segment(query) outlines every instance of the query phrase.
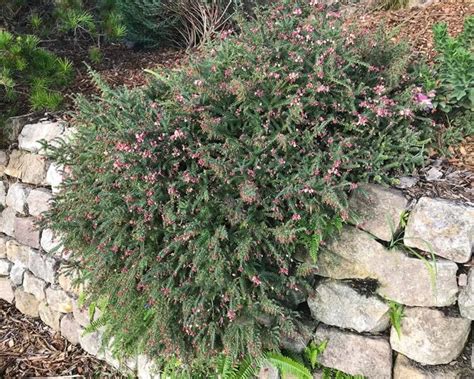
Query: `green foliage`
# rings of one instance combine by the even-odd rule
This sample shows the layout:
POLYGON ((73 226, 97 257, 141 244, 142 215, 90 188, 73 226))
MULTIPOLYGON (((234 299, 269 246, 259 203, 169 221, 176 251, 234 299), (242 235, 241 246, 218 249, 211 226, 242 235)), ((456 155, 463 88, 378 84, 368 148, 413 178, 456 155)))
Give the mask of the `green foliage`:
POLYGON ((436 49, 438 53, 436 60, 436 71, 438 83, 434 89, 436 90, 436 105, 444 112, 449 113, 457 110, 474 112, 474 16, 469 16, 465 19, 463 32, 455 37, 450 37, 447 29, 447 25, 443 23, 436 24, 434 28, 434 40, 436 49))
POLYGON ((102 61, 103 58, 101 50, 97 46, 93 46, 89 48, 88 52, 89 58, 93 63, 98 64, 102 61))
POLYGON ((401 321, 404 316, 403 311, 404 313, 404 306, 394 301, 389 301, 388 304, 390 308, 389 314, 392 326, 394 327, 396 331, 399 338, 401 337, 401 321))
MULTIPOLYGON (((395 170, 410 171, 423 160, 432 125, 413 95, 419 94, 405 47, 380 34, 374 36, 344 29, 336 14, 306 3, 285 0, 240 26, 241 32, 205 47, 204 53, 178 70, 163 68, 147 89, 108 88, 95 76, 102 97, 93 101, 78 98, 77 132, 71 145, 50 146, 51 158, 68 168, 68 175, 46 219, 49 227, 61 233, 65 247, 83 264, 81 279, 89 283, 88 303, 104 297, 108 300, 102 313, 107 320, 105 338, 114 336, 115 347, 124 353, 144 352, 158 358, 159 364, 178 358, 184 371, 206 366, 223 352, 234 361, 243 356, 259 357, 262 351, 278 351, 280 335, 292 333, 298 316, 285 301, 291 293, 309 288, 311 280, 301 274, 296 252, 312 247, 304 237, 317 235, 322 247, 328 235, 336 232, 347 217, 347 193, 360 182, 388 180, 395 170)), ((283 359, 279 366, 289 369, 293 364, 283 359)))
POLYGON ((38 46, 40 40, 35 36, 30 35, 16 36, 6 31, 0 30, 0 97, 5 97, 7 104, 15 101, 20 93, 26 90, 30 91, 29 98, 32 110, 57 110, 62 102, 62 95, 58 91, 70 81, 72 76, 72 65, 68 60, 60 58, 38 46))
POLYGON ((313 377, 310 371, 304 364, 297 361, 289 357, 276 353, 268 353, 264 356, 266 360, 273 365, 278 368, 284 379, 288 375, 290 375, 300 379, 312 379, 313 377))
POLYGON ((311 341, 309 345, 304 349, 304 356, 310 365, 310 366, 314 371, 314 369, 319 367, 319 364, 318 359, 320 354, 326 349, 327 345, 327 341, 321 342, 323 343, 318 344, 314 341, 311 341))
POLYGON ((323 368, 322 377, 322 379, 364 379, 365 377, 361 375, 353 375, 347 374, 336 369, 328 368, 323 368))

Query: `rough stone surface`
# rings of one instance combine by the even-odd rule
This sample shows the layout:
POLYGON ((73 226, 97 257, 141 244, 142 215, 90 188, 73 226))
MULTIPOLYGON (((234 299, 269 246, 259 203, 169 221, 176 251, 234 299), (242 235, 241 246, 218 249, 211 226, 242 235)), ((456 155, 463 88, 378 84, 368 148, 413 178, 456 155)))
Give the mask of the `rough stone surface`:
POLYGON ((6 151, 2 150, 0 150, 0 176, 3 176, 6 168, 8 164, 9 158, 9 157, 6 151))
POLYGON ((35 189, 30 192, 27 198, 27 202, 29 213, 33 216, 39 216, 50 208, 50 202, 52 198, 52 195, 50 191, 45 189, 35 189))
MULTIPOLYGON (((139 355, 137 358, 137 373, 138 379, 160 379, 160 375, 157 373, 158 371, 157 367, 155 365, 147 356, 143 355, 139 355)), ((271 377, 270 377, 267 379, 275 379, 271 377)))
POLYGON ((64 313, 68 313, 72 312, 73 308, 72 304, 72 300, 67 294, 67 293, 62 290, 53 288, 49 286, 46 290, 46 296, 48 305, 50 306, 52 310, 64 313))
POLYGON ((80 335, 82 331, 79 324, 75 321, 74 317, 70 314, 63 316, 60 324, 60 330, 62 335, 70 342, 74 344, 79 344, 80 335))
POLYGON ((31 122, 30 116, 26 115, 20 115, 22 116, 11 117, 6 120, 4 127, 4 135, 6 142, 11 143, 16 142, 23 126, 30 122, 31 122))
POLYGON ((461 370, 458 368, 450 366, 442 366, 434 368, 427 366, 423 366, 412 361, 403 355, 399 353, 395 361, 393 379, 460 379, 461 370))
POLYGON ((44 280, 49 283, 54 283, 56 275, 57 269, 57 263, 55 259, 47 256, 35 250, 30 249, 29 253, 28 262, 28 268, 38 277, 44 280))
POLYGON ((14 209, 10 207, 6 207, 2 212, 0 218, 0 231, 9 236, 13 237, 14 235, 14 229, 16 217, 16 213, 14 209))
POLYGON ((8 237, 6 237, 0 236, 0 258, 5 258, 7 257, 6 252, 6 244, 8 240, 8 237))
POLYGON ((7 276, 9 275, 11 270, 12 264, 9 260, 5 259, 0 259, 0 276, 7 276))
POLYGON ((39 300, 45 300, 45 290, 47 285, 45 281, 36 277, 28 271, 24 273, 23 287, 24 291, 32 294, 39 300))
POLYGON ((24 185, 20 183, 13 183, 9 188, 6 198, 6 205, 12 208, 17 212, 24 215, 27 215, 27 199, 29 192, 30 194, 30 189, 24 185))
POLYGON ((63 249, 61 245, 60 239, 55 236, 53 231, 50 229, 45 229, 42 231, 41 242, 40 240, 41 246, 46 252, 50 253, 54 252, 57 256, 61 256, 63 249))
POLYGON ((0 278, 0 299, 2 299, 10 303, 12 303, 15 296, 10 282, 8 278, 0 278))
POLYGON ((258 378, 259 379, 279 379, 280 377, 278 368, 268 363, 264 363, 266 364, 263 364, 259 371, 258 378))
POLYGON ((291 334, 282 335, 281 339, 280 344, 282 348, 288 351, 293 352, 298 354, 303 352, 314 335, 315 325, 314 323, 298 323, 296 330, 291 334))
POLYGON ((462 317, 467 318, 474 321, 474 268, 471 267, 468 276, 467 285, 461 292, 458 298, 458 303, 460 311, 462 317))
POLYGON ((392 326, 390 341, 393 349, 402 354, 420 363, 430 365, 447 364, 457 358, 464 348, 470 332, 470 321, 459 317, 448 316, 439 310, 427 308, 407 308, 404 312, 404 316, 401 321, 401 334, 400 337, 392 326))
POLYGON ((20 149, 25 150, 32 152, 37 152, 43 149, 42 148, 40 141, 43 140, 50 142, 56 138, 58 138, 64 130, 64 124, 60 122, 53 122, 48 121, 35 124, 28 124, 24 126, 18 138, 19 145, 20 149))
POLYGON ((315 341, 319 344, 327 340, 327 348, 321 353, 319 361, 323 366, 337 369, 352 375, 362 375, 368 378, 381 379, 390 379, 392 368, 392 355, 390 345, 387 340, 381 337, 372 337, 360 335, 335 328, 326 326, 321 324, 316 331, 315 341))
POLYGON ((350 284, 332 280, 326 280, 321 282, 316 286, 315 291, 308 299, 308 304, 310 308, 313 318, 328 325, 336 326, 347 329, 352 329, 358 332, 369 332, 374 333, 383 331, 389 327, 389 308, 387 304, 374 296, 366 296, 359 293, 350 284))
POLYGON ((14 229, 14 235, 17 241, 25 245, 38 249, 40 248, 40 231, 35 224, 35 220, 31 217, 23 218, 18 218, 18 216, 15 220, 14 229))
POLYGON ((60 270, 60 274, 58 276, 58 283, 60 287, 66 291, 76 295, 79 296, 82 291, 83 287, 82 284, 78 286, 74 284, 74 282, 77 278, 77 274, 74 272, 69 272, 67 273, 60 270))
POLYGON ((47 172, 46 178, 47 184, 51 186, 52 188, 52 192, 56 194, 59 190, 60 184, 62 183, 63 179, 63 167, 58 165, 54 163, 52 163, 49 168, 47 172))
POLYGON ((25 183, 40 185, 47 185, 46 179, 47 163, 46 159, 39 155, 17 150, 13 150, 11 154, 8 166, 5 170, 5 174, 21 179, 25 183))
POLYGON ((26 270, 25 266, 23 264, 16 262, 12 267, 10 273, 10 279, 13 285, 18 286, 22 285, 24 274, 26 270))
POLYGON ((451 201, 423 197, 418 202, 409 217, 405 233, 404 242, 406 246, 417 248, 426 251, 431 251, 437 255, 460 263, 464 263, 469 261, 471 257, 474 238, 474 207, 458 204, 451 201))
POLYGON ((360 228, 370 233, 381 240, 388 241, 392 239, 394 233, 399 229, 400 217, 407 207, 408 203, 400 191, 392 189, 385 188, 379 185, 370 184, 363 185, 353 193, 350 200, 349 207, 355 214, 353 222, 360 228))
POLYGON ((2 208, 6 206, 6 200, 7 188, 4 182, 2 181, 0 181, 0 205, 2 208))
POLYGON ((39 305, 39 301, 35 297, 35 296, 22 290, 19 288, 15 290, 15 304, 17 309, 22 313, 29 316, 34 317, 38 317, 39 315, 38 311, 39 305))
POLYGON ((31 248, 20 244, 14 240, 8 240, 6 243, 6 254, 9 260, 14 263, 18 263, 24 266, 28 265, 30 250, 31 252, 31 248))
POLYGON ((43 322, 54 330, 56 331, 60 331, 60 322, 62 314, 51 309, 45 302, 40 302, 38 310, 39 316, 43 322))
POLYGON ((417 258, 410 257, 397 249, 388 250, 372 238, 369 234, 351 227, 346 227, 338 238, 329 242, 327 248, 319 253, 316 271, 319 275, 336 279, 375 279, 381 284, 376 291, 381 295, 402 304, 413 306, 447 306, 453 304, 456 300, 458 291, 456 275, 458 265, 448 260, 436 259, 436 270, 428 268, 427 263, 417 258))
POLYGON ((81 347, 87 352, 92 355, 99 357, 104 357, 104 353, 101 349, 101 344, 102 334, 99 330, 91 333, 81 333, 79 338, 81 347))

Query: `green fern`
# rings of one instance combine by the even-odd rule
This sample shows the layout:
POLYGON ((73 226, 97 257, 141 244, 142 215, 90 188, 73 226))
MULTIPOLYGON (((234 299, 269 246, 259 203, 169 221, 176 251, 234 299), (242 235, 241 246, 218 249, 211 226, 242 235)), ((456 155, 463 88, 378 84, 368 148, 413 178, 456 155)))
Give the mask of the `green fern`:
POLYGON ((265 359, 270 363, 279 369, 282 375, 293 375, 300 379, 311 379, 313 378, 311 373, 305 365, 293 359, 277 353, 265 353, 265 359))
POLYGON ((401 321, 404 315, 404 306, 394 301, 390 301, 388 302, 390 309, 389 314, 392 326, 394 327, 396 331, 399 338, 401 337, 401 321))

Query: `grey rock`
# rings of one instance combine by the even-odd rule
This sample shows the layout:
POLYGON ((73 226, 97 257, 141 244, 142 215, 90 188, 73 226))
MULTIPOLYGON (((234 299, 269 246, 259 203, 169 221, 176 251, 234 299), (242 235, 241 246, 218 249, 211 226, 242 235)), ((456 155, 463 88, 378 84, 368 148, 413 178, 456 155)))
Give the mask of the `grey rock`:
POLYGON ((71 298, 67 294, 67 293, 62 290, 50 287, 46 288, 46 296, 47 302, 51 309, 58 312, 65 313, 71 313, 73 309, 73 302, 71 298))
POLYGON ((52 310, 45 302, 41 302, 39 305, 38 311, 40 319, 47 325, 56 331, 60 331, 60 322, 62 314, 59 312, 52 310))
POLYGON ((24 273, 23 286, 24 291, 32 294, 39 300, 45 300, 45 290, 47 285, 45 281, 36 277, 28 271, 24 273))
POLYGON ((8 164, 9 158, 8 154, 6 151, 2 150, 0 150, 0 176, 3 176, 6 168, 8 164))
POLYGON ((381 240, 390 241, 399 227, 400 217, 407 207, 408 203, 400 191, 386 188, 378 185, 369 184, 363 185, 357 190, 353 194, 350 199, 349 206, 350 210, 356 215, 350 220, 360 228, 370 233, 381 240))
POLYGON ((70 342, 73 344, 78 344, 80 340, 80 336, 82 332, 80 325, 75 321, 74 317, 70 314, 63 316, 60 323, 60 328, 62 336, 66 338, 70 342))
POLYGON ((3 137, 4 137, 6 142, 10 144, 16 142, 20 133, 20 132, 24 125, 31 121, 30 116, 26 115, 20 115, 22 116, 11 117, 6 120, 3 131, 4 133, 3 137))
POLYGON ((38 251, 30 249, 28 257, 28 262, 27 266, 34 275, 40 278, 49 283, 54 283, 56 278, 56 274, 58 265, 57 261, 53 258, 41 253, 38 251))
POLYGON ((49 168, 47 172, 46 178, 47 184, 51 186, 53 194, 57 193, 60 189, 60 186, 63 180, 64 175, 63 174, 63 166, 57 165, 56 163, 52 163, 49 168))
POLYGON ((137 360, 137 373, 138 379, 160 379, 159 369, 147 356, 143 355, 138 355, 137 360))
POLYGON ((13 237, 14 235, 14 230, 16 217, 16 213, 14 209, 10 207, 6 207, 2 212, 0 218, 0 231, 9 236, 13 237))
POLYGON ((20 179, 25 183, 37 185, 47 185, 46 178, 46 174, 48 167, 48 163, 45 158, 39 155, 17 150, 13 150, 11 154, 8 166, 5 170, 5 174, 20 179))
POLYGON ((15 218, 14 231, 14 235, 16 240, 21 243, 36 249, 40 249, 40 231, 37 226, 33 217, 20 218, 15 218))
POLYGON ((7 187, 3 181, 0 181, 0 205, 3 209, 6 205, 6 201, 7 187))
POLYGON ((23 281, 24 274, 26 270, 25 266, 23 264, 16 262, 12 267, 10 273, 10 279, 13 285, 18 286, 22 285, 23 281))
POLYGON ((426 172, 425 177, 427 181, 436 181, 442 178, 443 174, 441 171, 434 167, 432 167, 426 172))
POLYGON ((27 215, 27 204, 26 200, 30 191, 29 188, 20 183, 15 183, 10 186, 6 198, 6 205, 12 208, 17 212, 24 215, 27 215))
POLYGON ((455 203, 451 201, 423 197, 418 202, 409 217, 405 232, 404 245, 426 251, 432 252, 437 255, 460 263, 464 263, 470 260, 472 253, 472 246, 474 239, 474 207, 455 203))
POLYGON ((462 351, 465 345, 470 332, 470 321, 459 317, 448 316, 439 310, 427 308, 406 308, 404 311, 404 316, 401 321, 401 332, 399 337, 394 327, 392 327, 390 338, 392 348, 398 352, 420 363, 431 365, 445 364, 449 363, 458 357, 462 351))
POLYGON ((282 348, 288 351, 293 352, 298 354, 303 352, 314 335, 314 332, 316 324, 314 323, 308 323, 298 322, 296 328, 294 332, 290 334, 283 334, 281 338, 280 344, 282 348))
POLYGON ((458 291, 456 275, 457 267, 455 263, 440 259, 436 259, 436 270, 421 259, 410 257, 396 248, 389 250, 379 243, 366 233, 355 228, 346 227, 338 237, 328 242, 327 247, 319 253, 318 262, 315 268, 317 274, 335 279, 376 279, 380 284, 376 292, 384 297, 402 304, 414 306, 447 306, 453 304, 456 300, 458 291))
POLYGON ((52 198, 52 195, 50 191, 45 189, 35 189, 30 192, 28 196, 26 201, 28 206, 29 212, 32 216, 39 216, 43 213, 50 209, 50 202, 52 198))
POLYGON ((18 310, 22 313, 29 316, 34 317, 38 317, 39 315, 38 311, 39 305, 39 301, 35 297, 35 296, 31 294, 26 292, 19 288, 15 289, 15 305, 18 310))
POLYGON ((29 256, 32 249, 26 246, 20 244, 14 240, 8 240, 6 243, 6 254, 9 260, 14 263, 18 263, 24 266, 28 266, 29 256))
POLYGON ((99 330, 91 333, 81 333, 79 338, 81 347, 88 353, 97 357, 100 359, 104 357, 104 353, 101 348, 102 346, 102 334, 99 330))
POLYGON ((466 288, 465 286, 460 293, 458 298, 458 302, 460 313, 462 317, 467 318, 474 321, 474 268, 470 267, 466 288))
POLYGON ((463 273, 458 276, 458 286, 460 287, 464 287, 468 285, 468 276, 465 274, 463 273))
MULTIPOLYGON (((78 302, 77 300, 73 300, 73 314, 76 320, 81 326, 86 327, 90 324, 91 321, 89 311, 89 307, 85 306, 79 306, 78 302)), ((95 320, 99 319, 101 315, 101 311, 96 307, 94 310, 93 318, 95 320)))
POLYGON ((258 374, 258 379, 279 379, 280 377, 278 368, 268 362, 265 362, 261 367, 258 374))
POLYGON ((12 303, 14 299, 15 295, 11 284, 8 278, 0 278, 0 299, 2 299, 8 302, 8 303, 12 303))
POLYGON ((43 150, 40 141, 43 140, 50 142, 59 137, 63 133, 64 129, 64 124, 60 122, 53 122, 47 121, 34 124, 28 124, 24 126, 18 138, 19 145, 20 149, 32 152, 38 152, 41 150, 43 150))
POLYGON ((44 229, 42 232, 41 239, 40 243, 42 248, 48 253, 53 253, 54 251, 55 256, 61 257, 63 250, 60 239, 59 237, 55 236, 54 232, 50 229, 44 229))
POLYGON ((381 379, 391 379, 392 363, 392 354, 390 346, 387 340, 382 337, 373 337, 361 335, 326 326, 322 324, 316 330, 315 342, 319 344, 327 341, 326 349, 321 353, 319 361, 323 366, 337 369, 351 375, 362 375, 368 378, 381 379))
POLYGON ((399 353, 395 361, 393 379, 460 379, 461 370, 459 368, 452 366, 423 366, 412 361, 403 355, 399 353))
POLYGON ((11 270, 12 264, 9 260, 5 259, 0 259, 0 276, 9 276, 11 270))
POLYGON ((0 258, 5 258, 7 257, 6 252, 6 242, 9 240, 8 237, 0 236, 0 258))
POLYGON ((388 328, 390 322, 388 305, 375 296, 366 296, 361 294, 348 284, 333 280, 326 280, 321 282, 316 286, 315 291, 308 299, 308 304, 313 318, 328 325, 336 326, 347 329, 352 329, 358 332, 366 332, 375 333, 380 332, 388 328))
POLYGON ((414 186, 418 183, 419 179, 415 177, 409 176, 404 176, 399 178, 399 183, 395 186, 398 188, 402 189, 406 189, 410 188, 414 186))

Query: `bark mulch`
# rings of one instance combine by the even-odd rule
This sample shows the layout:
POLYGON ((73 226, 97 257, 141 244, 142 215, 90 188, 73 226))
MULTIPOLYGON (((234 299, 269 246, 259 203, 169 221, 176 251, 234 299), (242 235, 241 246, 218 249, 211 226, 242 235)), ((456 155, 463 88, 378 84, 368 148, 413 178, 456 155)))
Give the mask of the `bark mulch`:
POLYGON ((0 299, 0 378, 36 378, 52 376, 72 376, 80 378, 126 378, 104 362, 97 359, 84 351, 77 345, 73 345, 39 320, 23 315, 13 306, 0 299))

